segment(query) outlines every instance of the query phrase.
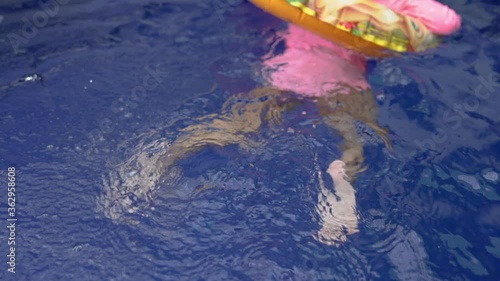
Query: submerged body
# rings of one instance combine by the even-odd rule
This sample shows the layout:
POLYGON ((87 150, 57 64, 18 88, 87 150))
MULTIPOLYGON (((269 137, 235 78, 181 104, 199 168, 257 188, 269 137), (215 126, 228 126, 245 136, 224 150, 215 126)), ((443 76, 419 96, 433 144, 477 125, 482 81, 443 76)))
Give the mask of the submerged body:
MULTIPOLYGON (((282 54, 272 57, 263 58, 261 70, 266 85, 246 93, 235 95, 224 104, 221 112, 208 115, 199 119, 197 124, 189 126, 182 131, 182 135, 172 143, 162 141, 154 142, 117 168, 110 178, 105 182, 103 195, 101 199, 102 208, 109 217, 117 219, 125 213, 133 213, 139 210, 139 202, 150 202, 157 187, 161 185, 167 185, 177 170, 174 168, 177 161, 209 145, 223 146, 237 144, 244 149, 254 145, 246 135, 258 132, 262 126, 279 126, 282 114, 286 111, 295 108, 308 99, 316 103, 324 123, 339 133, 344 140, 340 159, 334 159, 326 170, 331 177, 335 188, 328 188, 319 175, 320 190, 316 209, 321 219, 321 225, 317 237, 322 243, 335 244, 346 240, 348 235, 358 231, 355 191, 352 185, 357 174, 363 171, 363 145, 356 132, 355 122, 362 122, 378 133, 388 147, 390 145, 386 131, 376 123, 377 106, 366 78, 366 59, 361 55, 353 53, 296 26, 291 25, 281 35, 286 47, 282 54), (150 150, 158 151, 152 156, 150 150)), ((409 1, 379 0, 394 5, 413 3, 409 1)), ((317 1, 326 5, 330 1, 317 1)))

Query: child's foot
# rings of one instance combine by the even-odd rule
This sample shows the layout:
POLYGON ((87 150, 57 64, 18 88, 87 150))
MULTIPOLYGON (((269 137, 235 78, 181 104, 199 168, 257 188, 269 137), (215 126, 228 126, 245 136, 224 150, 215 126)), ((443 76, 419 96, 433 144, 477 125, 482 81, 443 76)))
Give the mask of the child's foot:
POLYGON ((343 161, 339 160, 334 160, 329 166, 327 173, 329 173, 333 180, 341 180, 348 176, 346 174, 345 171, 345 165, 346 165, 343 161))
POLYGON ((317 235, 317 239, 321 242, 328 245, 339 245, 347 240, 347 235, 353 234, 358 232, 358 217, 356 211, 356 205, 354 187, 347 181, 345 171, 345 163, 339 159, 331 163, 327 171, 332 178, 334 183, 335 193, 326 188, 323 181, 320 179, 321 192, 318 197, 318 203, 316 208, 321 218, 322 225, 317 235))

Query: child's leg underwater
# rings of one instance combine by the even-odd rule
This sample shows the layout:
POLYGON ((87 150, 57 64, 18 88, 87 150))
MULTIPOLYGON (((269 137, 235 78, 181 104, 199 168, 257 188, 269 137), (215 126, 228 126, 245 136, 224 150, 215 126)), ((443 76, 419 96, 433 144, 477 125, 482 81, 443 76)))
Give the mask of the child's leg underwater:
POLYGON ((332 162, 328 167, 327 172, 332 178, 334 185, 334 191, 327 188, 321 177, 319 178, 321 191, 318 196, 317 210, 321 218, 322 223, 321 228, 318 233, 318 239, 323 243, 333 245, 339 242, 345 242, 347 238, 346 235, 353 234, 358 232, 358 218, 356 210, 356 202, 355 191, 350 181, 357 173, 361 172, 361 166, 363 162, 363 146, 357 137, 353 119, 350 115, 338 116, 325 116, 327 124, 338 132, 344 140, 342 155, 340 159, 332 162))
POLYGON ((147 144, 143 143, 139 144, 135 153, 126 161, 118 165, 109 173, 108 177, 103 177, 103 191, 99 198, 99 209, 102 209, 106 216, 113 219, 119 219, 126 213, 140 213, 142 209, 150 204, 159 186, 171 186, 179 175, 179 169, 175 168, 176 162, 208 146, 213 145, 222 147, 228 145, 237 144, 244 149, 255 145, 247 135, 257 132, 265 122, 272 124, 280 121, 282 111, 296 103, 286 103, 280 90, 268 88, 258 88, 248 93, 244 93, 232 97, 225 103, 221 114, 210 114, 198 119, 196 124, 191 125, 182 130, 181 136, 172 142, 162 139, 147 144))
POLYGON ((280 100, 283 99, 282 91, 270 88, 259 88, 250 92, 234 96, 224 103, 222 114, 210 114, 199 119, 200 123, 191 125, 182 130, 183 135, 174 141, 169 148, 169 153, 165 154, 160 160, 161 169, 165 170, 174 165, 175 162, 210 145, 222 147, 234 144, 238 144, 241 148, 246 149, 255 145, 247 135, 253 133, 257 133, 264 123, 268 123, 272 124, 280 122, 282 112, 290 105, 280 100))
POLYGON ((340 134, 344 142, 342 146, 342 154, 339 160, 333 161, 329 166, 327 172, 333 180, 335 192, 328 189, 320 178, 321 192, 318 197, 317 209, 322 219, 322 226, 318 234, 318 239, 322 242, 328 244, 335 244, 346 239, 346 235, 358 232, 358 217, 356 206, 355 190, 352 185, 357 175, 367 168, 362 166, 364 161, 363 150, 363 144, 360 140, 355 127, 355 122, 360 121, 373 128, 384 141, 387 147, 391 146, 387 135, 387 131, 379 126, 376 121, 376 104, 370 91, 354 92, 348 95, 340 94, 333 95, 319 103, 320 111, 324 118, 326 124, 340 134))

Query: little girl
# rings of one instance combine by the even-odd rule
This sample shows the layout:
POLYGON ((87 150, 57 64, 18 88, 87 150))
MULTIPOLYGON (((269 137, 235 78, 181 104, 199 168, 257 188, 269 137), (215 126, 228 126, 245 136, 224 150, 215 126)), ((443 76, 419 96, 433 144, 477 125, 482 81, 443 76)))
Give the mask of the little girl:
MULTIPOLYGON (((382 138, 389 147, 390 145, 385 131, 376 124, 377 107, 366 78, 366 60, 362 55, 354 53, 294 25, 290 25, 282 35, 286 48, 281 55, 263 59, 262 66, 262 75, 267 85, 249 92, 236 95, 229 99, 224 105, 221 113, 204 116, 199 122, 184 129, 182 134, 166 149, 162 146, 159 153, 150 156, 148 152, 140 153, 119 167, 118 174, 122 181, 120 188, 109 188, 108 192, 121 199, 109 202, 110 213, 134 212, 133 202, 141 199, 147 202, 157 186, 162 185, 162 181, 168 182, 169 170, 175 165, 176 161, 209 145, 225 146, 231 144, 238 144, 244 149, 253 145, 247 135, 251 133, 257 133, 263 124, 273 126, 279 123, 283 112, 295 108, 307 100, 315 101, 325 123, 340 134, 344 140, 340 159, 332 161, 327 170, 333 181, 335 192, 327 188, 319 176, 321 191, 318 199, 317 210, 323 223, 316 237, 322 242, 328 244, 335 244, 346 240, 348 234, 356 233, 358 229, 355 192, 352 184, 357 174, 363 171, 363 146, 356 133, 355 121, 360 121, 374 129, 382 138), (130 174, 129 169, 130 165, 138 165, 142 167, 138 173, 130 174), (134 200, 127 194, 133 194, 134 200)), ((394 11, 417 18, 430 30, 436 34, 445 35, 456 31, 460 25, 460 18, 449 8, 432 0, 375 0, 394 11)), ((316 0, 315 4, 320 20, 329 21, 336 4, 350 0, 316 0)))

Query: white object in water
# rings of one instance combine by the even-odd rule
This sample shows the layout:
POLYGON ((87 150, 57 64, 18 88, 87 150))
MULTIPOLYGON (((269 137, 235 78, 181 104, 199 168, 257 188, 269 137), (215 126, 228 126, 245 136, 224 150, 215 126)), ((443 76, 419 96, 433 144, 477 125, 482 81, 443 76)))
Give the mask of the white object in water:
POLYGON ((460 175, 459 174, 458 179, 463 181, 471 185, 474 190, 478 190, 481 188, 479 183, 475 177, 474 176, 466 175, 460 175))
POLYGON ((498 178, 499 178, 497 173, 493 171, 489 171, 484 174, 483 175, 484 178, 489 181, 494 182, 498 180, 498 178))

